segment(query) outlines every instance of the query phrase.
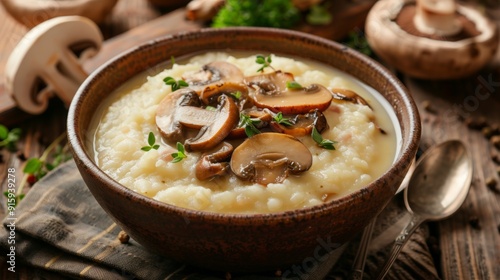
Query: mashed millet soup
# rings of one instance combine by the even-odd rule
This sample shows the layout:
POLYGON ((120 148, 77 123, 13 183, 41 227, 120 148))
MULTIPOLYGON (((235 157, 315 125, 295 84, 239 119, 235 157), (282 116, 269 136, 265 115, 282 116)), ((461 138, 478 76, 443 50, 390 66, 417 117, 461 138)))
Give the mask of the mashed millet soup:
POLYGON ((260 56, 241 53, 213 52, 195 56, 174 64, 157 74, 131 81, 111 95, 96 115, 96 128, 93 148, 97 165, 118 182, 139 193, 165 203, 191 209, 225 213, 268 213, 315 206, 350 193, 372 182, 389 168, 395 157, 398 135, 378 93, 355 79, 337 70, 315 62, 274 55, 260 56))

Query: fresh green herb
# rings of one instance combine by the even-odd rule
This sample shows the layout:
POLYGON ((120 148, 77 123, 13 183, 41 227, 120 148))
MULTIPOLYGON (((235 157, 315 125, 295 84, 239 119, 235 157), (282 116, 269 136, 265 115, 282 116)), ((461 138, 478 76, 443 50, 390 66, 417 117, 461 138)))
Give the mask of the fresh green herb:
POLYGON ((330 24, 332 20, 332 16, 327 7, 323 5, 320 5, 316 4, 318 5, 313 5, 310 9, 308 14, 306 16, 306 22, 312 25, 326 25, 330 24))
POLYGON ((357 28, 350 32, 349 32, 346 39, 342 41, 343 44, 360 52, 368 56, 372 56, 373 52, 368 43, 365 36, 363 31, 357 28))
POLYGON ((235 91, 237 92, 232 92, 231 95, 237 99, 239 99, 237 100, 241 99, 242 95, 241 91, 235 91))
POLYGON ((179 142, 177 142, 176 145, 178 152, 174 153, 171 154, 171 155, 173 158, 172 163, 177 163, 181 161, 188 156, 185 153, 185 149, 183 144, 179 142))
POLYGON ((211 111, 216 111, 217 109, 215 107, 211 106, 206 106, 205 109, 211 111))
POLYGON ((170 61, 171 59, 171 63, 173 66, 176 62, 175 57, 173 56, 171 56, 170 61))
POLYGON ((322 135, 319 133, 315 127, 314 126, 311 135, 311 136, 316 143, 321 147, 325 149, 334 150, 335 150, 334 144, 338 143, 336 142, 331 140, 325 139, 323 139, 322 135))
POLYGON ((248 26, 274 27, 277 28, 290 28, 296 25, 300 20, 301 16, 299 11, 290 0, 262 0, 258 1, 254 0, 226 0, 224 5, 213 19, 212 27, 248 26))
POLYGON ((298 83, 299 82, 293 81, 287 81, 286 86, 287 88, 292 89, 301 89, 304 87, 298 83))
POLYGON ((47 147, 39 158, 31 158, 27 160, 23 168, 24 175, 18 188, 16 194, 16 198, 19 202, 24 197, 23 190, 27 182, 32 184, 39 180, 52 170, 62 163, 72 158, 71 154, 69 151, 69 147, 67 144, 63 145, 60 144, 66 139, 66 133, 63 133, 59 136, 47 147))
POLYGON ((182 88, 183 87, 187 87, 189 86, 188 83, 181 79, 176 81, 175 79, 169 76, 163 79, 163 80, 166 85, 170 85, 172 91, 175 91, 182 88))
POLYGON ((277 114, 273 116, 274 121, 278 123, 278 124, 282 124, 286 126, 291 126, 293 125, 288 118, 283 117, 283 116, 282 112, 278 112, 277 114))
POLYGON ((259 72, 264 72, 264 69, 268 67, 272 68, 272 66, 270 65, 272 62, 272 60, 270 56, 265 57, 261 55, 257 55, 255 63, 259 64, 263 66, 256 71, 259 72))
POLYGON ((21 136, 21 129, 19 128, 14 128, 10 130, 5 126, 0 124, 0 148, 5 147, 10 150, 13 151, 17 149, 16 145, 21 136))
POLYGON ((158 150, 160 146, 161 145, 155 144, 156 140, 155 136, 153 132, 150 132, 148 136, 147 143, 148 141, 148 146, 144 146, 140 149, 144 151, 149 151, 153 149, 158 150))
POLYGON ((240 127, 244 127, 246 135, 249 137, 253 137, 252 136, 260 133, 260 132, 256 127, 257 124, 258 126, 261 122, 261 120, 255 118, 251 118, 250 116, 244 114, 240 114, 240 121, 238 126, 240 127))
MULTIPOLYGON (((24 174, 32 175, 35 177, 29 180, 32 181, 37 181, 44 177, 46 174, 54 169, 62 163, 72 158, 68 150, 68 146, 66 145, 63 146, 59 144, 62 140, 60 135, 54 142, 49 145, 40 158, 31 158, 27 160, 23 170, 24 174), (52 153, 50 156, 51 160, 49 160, 49 154, 52 153)), ((67 136, 63 133, 64 138, 67 136)))

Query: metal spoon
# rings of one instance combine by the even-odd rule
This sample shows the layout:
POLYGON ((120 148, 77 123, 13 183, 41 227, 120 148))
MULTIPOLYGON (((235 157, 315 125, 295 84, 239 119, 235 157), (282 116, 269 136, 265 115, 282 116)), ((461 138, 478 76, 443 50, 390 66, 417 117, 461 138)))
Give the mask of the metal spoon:
POLYGON ((412 215, 411 220, 396 239, 387 261, 376 279, 383 279, 386 275, 411 235, 419 226, 423 221, 435 221, 443 219, 449 216, 459 209, 463 203, 468 193, 472 179, 473 167, 472 161, 469 152, 461 141, 455 140, 449 140, 429 149, 422 155, 417 164, 408 186, 405 190, 404 195, 405 204, 407 209, 412 215))

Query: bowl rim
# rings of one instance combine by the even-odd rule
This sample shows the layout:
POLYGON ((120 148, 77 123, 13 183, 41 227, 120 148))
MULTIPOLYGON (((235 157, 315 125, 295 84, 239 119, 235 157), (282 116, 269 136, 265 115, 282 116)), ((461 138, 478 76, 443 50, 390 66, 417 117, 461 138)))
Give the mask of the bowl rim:
MULTIPOLYGON (((409 92, 399 79, 382 64, 355 50, 328 39, 298 31, 265 27, 230 27, 221 29, 205 28, 193 31, 180 32, 160 37, 140 44, 121 53, 104 63, 91 73, 78 89, 70 105, 67 120, 67 131, 68 141, 74 156, 74 160, 79 162, 90 175, 105 183, 111 191, 120 196, 126 196, 142 205, 147 205, 168 213, 177 214, 187 219, 201 218, 206 221, 216 222, 227 221, 238 224, 243 223, 247 224, 257 220, 274 223, 291 219, 296 220, 306 219, 312 215, 320 215, 337 206, 353 201, 369 189, 380 183, 398 170, 407 170, 413 160, 420 141, 421 131, 420 116, 416 105, 409 92), (409 117, 408 138, 400 143, 400 149, 396 153, 395 158, 390 168, 370 183, 359 189, 334 200, 318 205, 303 208, 267 213, 222 213, 210 211, 190 209, 159 201, 136 192, 117 182, 102 170, 98 166, 86 151, 85 141, 79 137, 79 128, 78 117, 81 111, 80 100, 87 98, 90 94, 87 88, 93 84, 101 72, 116 65, 118 62, 146 49, 153 48, 158 44, 182 38, 197 37, 201 32, 206 36, 222 34, 233 32, 244 32, 246 36, 263 32, 269 35, 284 36, 293 39, 306 39, 311 42, 318 42, 343 52, 364 64, 386 78, 388 84, 392 84, 395 90, 400 94, 402 102, 401 107, 405 107, 409 117)), ((143 68, 139 73, 148 70, 143 68)), ((391 176, 400 176, 395 173, 391 176)))

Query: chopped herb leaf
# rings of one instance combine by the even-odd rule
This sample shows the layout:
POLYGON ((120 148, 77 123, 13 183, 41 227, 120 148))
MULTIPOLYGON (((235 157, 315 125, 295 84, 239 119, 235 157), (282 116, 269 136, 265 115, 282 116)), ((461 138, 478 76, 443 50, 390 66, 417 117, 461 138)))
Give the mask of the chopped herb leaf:
POLYGON ((273 69, 271 65, 270 65, 272 61, 271 56, 269 56, 265 57, 261 55, 257 55, 255 63, 259 64, 263 66, 256 71, 259 72, 264 72, 264 69, 268 67, 272 68, 273 69))
POLYGON ((217 109, 215 107, 211 106, 206 106, 205 109, 211 111, 216 111, 217 109))
POLYGON ((338 143, 335 141, 330 140, 326 139, 323 139, 322 135, 319 133, 315 127, 314 126, 311 135, 312 139, 321 147, 325 149, 334 150, 335 150, 335 148, 334 144, 338 143))
POLYGON ((287 81, 286 86, 289 89, 301 89, 304 87, 298 83, 299 82, 293 81, 287 81))
POLYGON ((261 122, 261 120, 253 118, 249 116, 244 114, 240 114, 240 118, 239 127, 244 127, 246 135, 249 137, 253 137, 252 136, 260 133, 260 132, 256 127, 255 125, 259 125, 261 122))
POLYGON ((177 163, 181 161, 188 156, 185 153, 185 149, 183 144, 179 142, 177 142, 176 145, 178 152, 174 153, 171 154, 171 155, 173 158, 172 163, 177 163))
POLYGON ((148 146, 144 146, 140 149, 144 151, 149 151, 153 149, 158 150, 160 146, 157 144, 155 144, 156 140, 155 136, 153 132, 150 132, 148 135, 148 140, 147 138, 148 146))
POLYGON ((188 83, 181 79, 176 81, 175 79, 169 76, 163 79, 163 80, 166 85, 170 85, 172 91, 175 91, 182 88, 183 87, 187 87, 189 86, 188 83))
POLYGON ((240 98, 241 100, 242 93, 240 91, 236 91, 236 92, 231 93, 232 96, 239 100, 240 98))
POLYGON ((0 124, 0 148, 5 147, 12 151, 16 150, 16 145, 21 136, 21 129, 19 128, 14 128, 10 130, 5 126, 0 124))
POLYGON ((282 112, 280 112, 273 116, 274 121, 275 121, 280 124, 282 124, 286 126, 291 126, 293 125, 288 118, 284 118, 282 112))

